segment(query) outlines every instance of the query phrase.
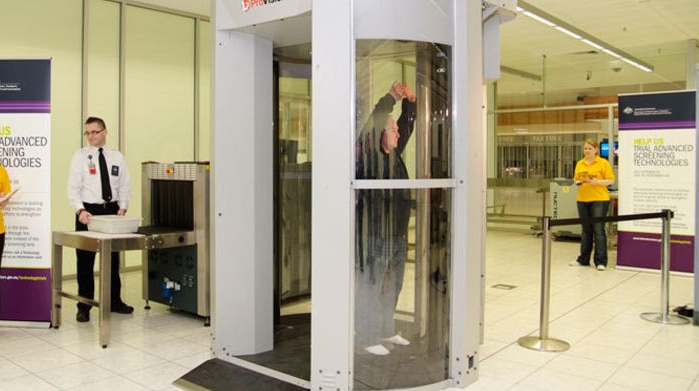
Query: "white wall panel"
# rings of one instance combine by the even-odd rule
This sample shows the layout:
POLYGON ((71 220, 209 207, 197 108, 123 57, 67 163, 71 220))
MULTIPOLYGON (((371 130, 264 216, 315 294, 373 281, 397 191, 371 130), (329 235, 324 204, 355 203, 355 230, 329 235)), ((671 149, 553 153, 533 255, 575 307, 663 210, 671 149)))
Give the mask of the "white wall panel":
POLYGON ((212 255, 214 283, 213 319, 216 331, 215 356, 225 360, 232 360, 234 355, 251 354, 271 350, 273 346, 272 294, 273 290, 273 197, 272 56, 272 42, 246 33, 219 31, 216 35, 215 82, 215 131, 212 141, 212 169, 214 198, 212 208, 213 251, 212 255))
POLYGON ((128 162, 132 179, 132 208, 135 216, 141 209, 141 162, 146 161, 170 162, 175 161, 193 161, 194 154, 194 19, 131 6, 126 8, 125 67, 125 100, 123 129, 125 144, 121 148, 128 162))

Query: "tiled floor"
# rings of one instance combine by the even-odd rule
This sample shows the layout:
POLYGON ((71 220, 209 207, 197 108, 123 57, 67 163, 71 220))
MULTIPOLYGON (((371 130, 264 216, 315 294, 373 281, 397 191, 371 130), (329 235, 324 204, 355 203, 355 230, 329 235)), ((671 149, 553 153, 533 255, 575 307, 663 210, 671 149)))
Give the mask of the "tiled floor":
MULTIPOLYGON (((108 348, 104 349, 99 346, 98 314, 95 308, 91 313, 91 322, 78 324, 75 320, 75 301, 63 299, 63 319, 60 329, 36 329, 0 328, 0 391, 32 391, 65 390, 78 391, 121 390, 136 391, 159 390, 170 391, 181 390, 171 383, 190 370, 211 357, 211 328, 205 327, 202 319, 185 314, 173 314, 164 306, 153 302, 149 311, 143 309, 144 302, 141 298, 141 272, 129 272, 122 275, 124 301, 136 307, 133 315, 112 314, 112 337, 108 348)), ((69 280, 64 283, 64 290, 71 292, 77 292, 75 280, 69 280)))
MULTIPOLYGON (((487 245, 485 329, 484 342, 480 350, 481 357, 479 379, 469 390, 593 390, 616 391, 647 390, 684 390, 699 391, 699 327, 691 325, 664 325, 640 319, 640 313, 659 312, 661 305, 661 281, 660 274, 616 269, 613 265, 602 273, 590 267, 571 267, 567 264, 577 256, 580 242, 552 241, 551 292, 549 337, 569 342, 571 349, 560 353, 543 352, 522 348, 517 342, 518 338, 528 335, 539 335, 541 268, 541 238, 521 233, 489 231, 487 245), (497 284, 515 285, 513 290, 492 288, 497 284)), ((672 275, 670 279, 669 299, 670 307, 693 303, 693 277, 672 275)), ((610 252, 610 259, 615 259, 615 252, 610 252)))
MULTIPOLYGON (((554 240, 552 247, 551 294, 549 337, 569 342, 572 348, 562 353, 539 352, 518 346, 517 340, 524 335, 538 335, 539 324, 541 263, 541 239, 523 232, 489 231, 487 246, 485 329, 484 342, 480 349, 479 378, 468 390, 593 390, 616 391, 647 390, 673 391, 678 390, 699 391, 699 328, 691 325, 662 325, 640 319, 640 313, 660 311, 660 278, 658 274, 616 269, 612 266, 605 272, 567 266, 576 254, 579 243, 554 240), (509 290, 492 287, 498 284, 515 286, 509 290)), ((112 315, 112 344, 105 350, 98 345, 97 315, 94 310, 92 322, 78 325, 74 319, 74 303, 64 299, 64 323, 59 330, 0 328, 0 390, 71 390, 179 390, 172 382, 210 357, 211 329, 204 327, 201 319, 182 314, 172 314, 163 306, 155 304, 149 312, 142 309, 140 272, 124 273, 125 300, 137 308, 133 315, 112 315)), ((689 304, 693 299, 693 281, 692 277, 672 275, 670 281, 670 306, 689 304)), ((74 281, 66 281, 66 289, 74 289, 74 281)))

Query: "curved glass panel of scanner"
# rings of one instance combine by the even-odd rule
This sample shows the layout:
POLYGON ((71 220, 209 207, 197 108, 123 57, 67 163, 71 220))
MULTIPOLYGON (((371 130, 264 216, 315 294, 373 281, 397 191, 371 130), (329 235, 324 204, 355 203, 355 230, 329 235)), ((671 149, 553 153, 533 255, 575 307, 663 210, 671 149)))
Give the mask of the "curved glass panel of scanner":
POLYGON ((360 180, 356 190, 355 255, 354 390, 401 389, 436 383, 448 379, 448 359, 449 311, 451 192, 448 188, 410 187, 411 179, 450 178, 452 172, 449 63, 449 47, 435 43, 386 40, 357 40, 356 45, 356 91, 357 113, 355 177, 360 180), (394 180, 404 180, 397 189, 394 180))

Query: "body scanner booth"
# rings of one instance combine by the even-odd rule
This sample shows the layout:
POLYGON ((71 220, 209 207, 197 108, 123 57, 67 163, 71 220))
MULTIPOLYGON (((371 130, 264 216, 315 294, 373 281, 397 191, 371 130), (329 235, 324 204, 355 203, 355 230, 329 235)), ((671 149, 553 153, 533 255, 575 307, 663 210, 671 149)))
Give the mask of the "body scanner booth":
POLYGON ((302 389, 323 390, 445 389, 451 387, 463 388, 477 380, 482 320, 482 288, 485 230, 486 149, 483 48, 485 11, 495 16, 504 5, 459 0, 340 0, 326 1, 294 0, 261 1, 215 0, 215 46, 212 233, 214 354, 217 358, 302 389))

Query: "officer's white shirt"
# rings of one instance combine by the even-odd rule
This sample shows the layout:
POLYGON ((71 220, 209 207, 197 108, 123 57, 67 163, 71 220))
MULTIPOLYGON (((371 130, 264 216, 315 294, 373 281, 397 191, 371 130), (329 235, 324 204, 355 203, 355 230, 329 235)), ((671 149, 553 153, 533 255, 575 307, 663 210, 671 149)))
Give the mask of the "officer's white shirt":
MULTIPOLYGON (((76 212, 84 208, 82 202, 96 204, 105 203, 102 198, 98 147, 87 146, 75 151, 71 161, 67 192, 70 204, 76 212)), ((104 146, 103 151, 107 164, 112 192, 112 201, 117 201, 120 209, 128 209, 130 198, 130 177, 124 156, 120 151, 104 146)))

